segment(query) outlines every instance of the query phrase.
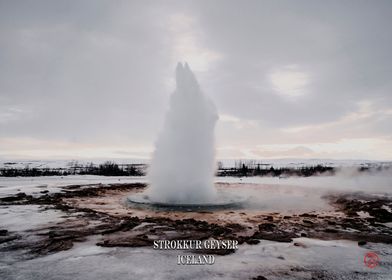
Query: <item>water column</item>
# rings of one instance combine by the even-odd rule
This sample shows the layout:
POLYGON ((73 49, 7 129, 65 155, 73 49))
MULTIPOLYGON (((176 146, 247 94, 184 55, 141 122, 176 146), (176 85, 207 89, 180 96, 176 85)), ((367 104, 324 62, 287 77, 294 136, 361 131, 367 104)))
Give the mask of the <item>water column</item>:
POLYGON ((151 201, 176 204, 185 203, 206 203, 214 201, 216 194, 213 182, 215 167, 215 161, 214 130, 218 117, 216 109, 212 101, 203 94, 193 73, 187 64, 178 63, 176 70, 176 89, 171 96, 169 109, 165 117, 164 125, 157 139, 149 173, 150 186, 148 191, 151 201))

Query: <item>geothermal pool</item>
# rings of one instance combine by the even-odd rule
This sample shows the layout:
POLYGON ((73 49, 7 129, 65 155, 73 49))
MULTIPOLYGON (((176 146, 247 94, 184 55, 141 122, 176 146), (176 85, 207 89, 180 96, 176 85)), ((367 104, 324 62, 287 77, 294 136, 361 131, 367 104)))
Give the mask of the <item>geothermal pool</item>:
POLYGON ((173 202, 163 201, 152 201, 148 194, 144 193, 139 193, 130 195, 126 198, 125 203, 130 207, 141 207, 159 210, 188 211, 214 210, 225 209, 239 209, 243 208, 246 204, 249 198, 246 196, 242 196, 230 191, 226 190, 221 190, 216 192, 215 198, 208 201, 201 202, 199 201, 192 202, 187 200, 184 202, 177 201, 173 202))

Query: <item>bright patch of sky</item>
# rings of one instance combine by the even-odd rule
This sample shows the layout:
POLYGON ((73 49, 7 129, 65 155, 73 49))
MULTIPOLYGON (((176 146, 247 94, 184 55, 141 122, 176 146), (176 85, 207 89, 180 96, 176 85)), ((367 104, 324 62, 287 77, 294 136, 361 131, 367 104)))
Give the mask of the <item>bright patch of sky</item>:
POLYGON ((304 72, 300 71, 296 65, 289 65, 284 67, 271 71, 269 78, 273 87, 274 91, 278 94, 284 97, 292 98, 299 97, 303 95, 307 94, 307 90, 306 86, 308 85, 309 81, 309 75, 304 72))

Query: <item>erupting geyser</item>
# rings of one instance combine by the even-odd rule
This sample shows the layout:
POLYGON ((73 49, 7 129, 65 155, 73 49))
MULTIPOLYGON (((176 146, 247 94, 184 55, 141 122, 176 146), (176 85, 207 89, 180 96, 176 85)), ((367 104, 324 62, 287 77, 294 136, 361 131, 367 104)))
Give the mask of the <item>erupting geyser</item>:
POLYGON ((159 207, 190 210, 195 209, 218 209, 232 207, 238 207, 247 199, 221 190, 217 194, 213 181, 215 169, 214 150, 214 130, 218 117, 215 106, 201 91, 194 75, 187 64, 178 63, 176 70, 176 79, 177 87, 171 97, 169 110, 166 115, 163 129, 158 137, 149 173, 150 186, 145 193, 137 193, 127 197, 127 201, 132 205, 144 205, 148 207, 159 207))
POLYGON ((214 129, 218 116, 214 104, 202 92, 194 75, 187 64, 178 63, 176 70, 176 89, 170 98, 170 107, 165 118, 164 126, 158 138, 149 173, 150 184, 148 195, 150 201, 171 204, 203 204, 215 201, 216 195, 213 180, 215 170, 214 151, 214 129))

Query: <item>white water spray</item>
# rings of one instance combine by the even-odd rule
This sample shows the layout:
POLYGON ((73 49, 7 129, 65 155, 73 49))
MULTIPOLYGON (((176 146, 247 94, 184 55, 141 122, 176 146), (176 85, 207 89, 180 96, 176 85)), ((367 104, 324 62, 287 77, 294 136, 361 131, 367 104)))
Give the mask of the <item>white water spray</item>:
POLYGON ((176 204, 183 203, 208 203, 214 201, 216 193, 213 183, 215 169, 214 152, 214 129, 218 116, 214 105, 201 91, 194 75, 187 64, 178 63, 176 70, 176 80, 177 86, 170 100, 170 108, 166 116, 163 130, 159 134, 149 173, 150 184, 149 195, 151 201, 176 204))

